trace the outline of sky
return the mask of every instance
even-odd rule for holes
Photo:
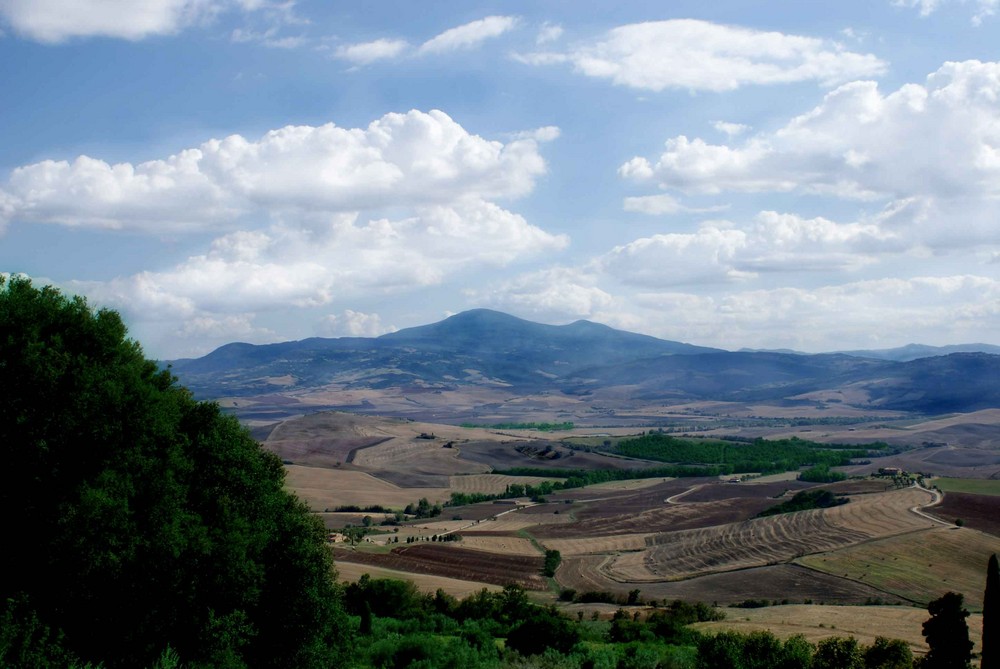
[[[1000,0],[677,1],[584,2],[577,0],[508,1],[108,0],[0,0],[0,273],[24,275],[119,312],[150,358],[200,357],[228,341],[264,343],[313,337],[370,336],[432,322],[471,308],[492,308],[538,322],[560,324],[585,319],[662,338],[724,348],[792,349],[809,352],[1000,341]]]

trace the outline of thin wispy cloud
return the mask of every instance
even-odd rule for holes
[[[851,52],[829,40],[770,31],[763,31],[690,19],[679,19],[618,26],[594,42],[581,44],[567,51],[520,54],[516,57],[522,62],[539,66],[566,63],[585,76],[609,80],[615,84],[643,90],[658,91],[674,88],[693,90],[728,91],[751,85],[766,85],[813,81],[828,86],[860,77],[878,76],[886,71],[886,63],[874,55]]]
[[[515,28],[519,21],[517,17],[511,16],[489,16],[447,30],[424,42],[419,48],[419,54],[432,54],[443,53],[463,49],[473,48],[487,40],[498,37]]]

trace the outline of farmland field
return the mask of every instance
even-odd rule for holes
[[[870,585],[883,591],[923,605],[950,590],[963,593],[968,607],[977,610],[981,608],[986,564],[991,553],[1000,553],[1000,539],[968,528],[939,527],[933,529],[875,541],[836,551],[803,557],[799,561],[802,565]]]
[[[559,587],[624,595],[637,588],[645,600],[685,599],[732,604],[749,599],[835,605],[880,601],[891,604],[923,604],[950,588],[964,593],[971,608],[979,607],[984,554],[1000,550],[1000,540],[970,528],[1000,530],[1000,497],[949,491],[936,507],[930,492],[917,488],[896,489],[887,479],[854,479],[832,484],[810,484],[785,473],[733,483],[717,476],[623,480],[552,492],[539,504],[524,498],[444,508],[440,517],[408,521],[397,527],[379,528],[356,549],[335,543],[334,551],[342,577],[364,573],[410,576],[425,589],[437,584],[455,594],[516,581],[541,596],[552,597],[541,571],[543,550],[557,549],[563,558],[554,578]],[[398,510],[422,498],[445,503],[452,493],[502,494],[510,485],[558,481],[566,471],[648,467],[658,463],[618,458],[566,447],[548,435],[538,438],[424,423],[330,414],[313,422],[270,431],[271,448],[287,457],[288,484],[317,511],[344,505],[380,505]],[[729,622],[737,630],[763,625],[781,635],[803,632],[813,639],[829,633],[854,631],[833,608],[814,609],[833,623],[810,630],[805,612],[790,623],[766,618],[769,613],[797,611],[786,607],[768,607],[767,612],[732,609]],[[849,498],[849,504],[756,519],[757,514],[809,489],[826,489]],[[921,638],[906,616],[925,616],[925,611],[905,607],[864,608],[878,617],[876,632],[908,639],[918,651]],[[328,527],[359,523],[366,514],[381,522],[385,513],[322,513]],[[925,459],[966,457],[957,449],[923,448]],[[453,532],[462,540],[445,544],[429,539]],[[520,467],[532,471],[529,477],[496,472]],[[322,430],[332,424],[340,436],[329,443]],[[954,530],[954,519],[963,518],[966,528]],[[941,577],[939,566],[948,565],[948,575]],[[912,511],[924,505],[926,516]]]
[[[726,620],[718,622],[696,623],[692,627],[704,632],[728,630],[746,633],[759,630],[769,630],[783,640],[799,633],[813,643],[832,636],[853,636],[862,644],[871,645],[878,635],[904,640],[915,654],[925,654],[928,648],[922,635],[922,624],[928,618],[926,609],[906,606],[866,606],[862,608],[812,605],[789,605],[747,609],[728,609]],[[980,652],[982,630],[982,615],[973,614],[967,620],[970,630],[970,639],[976,643],[975,652]]]
[[[961,520],[965,526],[982,531],[995,536],[1000,536],[1000,496],[973,494],[957,492],[948,492],[944,497],[942,503],[929,510],[930,513],[946,522],[952,523]]]
[[[484,589],[495,591],[502,589],[498,585],[425,574],[418,574],[411,572],[404,572],[358,563],[342,561],[337,563],[338,579],[342,582],[355,582],[364,574],[368,574],[373,578],[379,578],[411,580],[421,592],[432,594],[440,589],[457,598],[464,598]]]
[[[944,477],[932,479],[931,483],[946,492],[954,492],[984,495],[1000,496],[1000,480],[980,479],[963,479]]]

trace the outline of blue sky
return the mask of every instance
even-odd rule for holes
[[[0,0],[0,272],[24,274],[120,311],[149,355],[161,358],[201,355],[228,341],[271,342],[316,336],[375,335],[484,306],[542,322],[564,323],[583,318],[670,339],[728,348],[792,348],[811,352],[925,343],[1000,342],[1000,0],[869,0],[854,2],[326,2],[259,0]]]

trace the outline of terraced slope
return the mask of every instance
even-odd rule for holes
[[[621,554],[599,566],[613,580],[638,583],[689,578],[699,575],[781,563],[809,554],[834,550],[873,539],[933,527],[938,523],[909,510],[933,500],[929,492],[915,488],[855,497],[851,503],[833,508],[786,514],[713,527],[662,533],[646,538],[646,550]]]

